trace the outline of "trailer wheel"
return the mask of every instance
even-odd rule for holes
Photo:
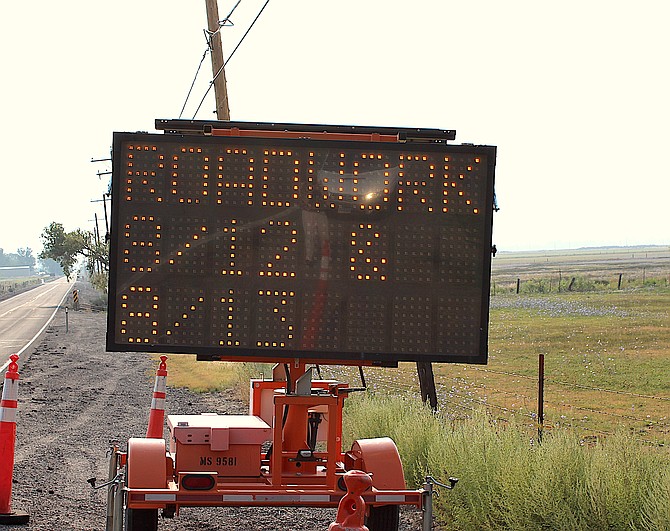
[[[126,531],[157,531],[158,527],[158,509],[136,509],[126,508]]]
[[[397,531],[399,528],[399,505],[387,505],[385,506],[371,506],[369,510],[369,515],[366,519],[365,523],[369,530],[370,531]]]

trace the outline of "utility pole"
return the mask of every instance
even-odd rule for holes
[[[208,25],[208,29],[210,33],[210,41],[212,62],[213,80],[215,95],[217,119],[228,121],[230,120],[230,112],[228,102],[227,87],[224,67],[224,63],[219,20],[217,0],[205,0],[207,13]]]

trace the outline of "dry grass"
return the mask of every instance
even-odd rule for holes
[[[231,388],[239,389],[241,398],[248,399],[248,391],[249,379],[260,377],[263,373],[267,377],[271,369],[268,364],[219,362],[214,361],[198,362],[195,356],[191,355],[170,354],[167,361],[168,379],[168,386],[187,388],[197,393],[215,392]],[[156,368],[158,367],[160,355],[156,354],[151,357],[156,361]]]

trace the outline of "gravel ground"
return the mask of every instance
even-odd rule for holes
[[[99,530],[105,527],[106,489],[93,490],[86,480],[95,476],[100,484],[107,476],[107,450],[114,441],[125,447],[128,437],[145,435],[157,364],[146,355],[135,353],[109,353],[105,351],[106,313],[83,310],[69,312],[69,325],[66,333],[64,312],[60,311],[34,351],[19,361],[20,383],[12,508],[30,513],[30,524],[22,526],[0,526],[8,530]],[[159,521],[159,530],[326,530],[334,518],[335,509],[275,508],[225,508],[207,509],[185,508],[176,519]],[[200,395],[168,387],[166,410],[169,415],[208,412],[245,414],[245,405],[230,393]],[[402,511],[401,530],[406,531],[422,529],[418,511]],[[97,296],[90,286],[82,283],[76,285],[83,303]]]

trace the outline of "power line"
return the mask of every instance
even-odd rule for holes
[[[203,54],[199,64],[195,75],[188,92],[181,110],[179,116],[181,118],[191,94],[197,79],[199,72],[206,57],[209,52],[209,48],[207,48]]]
[[[246,37],[268,4],[270,0],[266,0],[265,4],[263,6],[247,30],[236,46],[233,50],[228,58],[224,63],[224,67],[226,66]]]

